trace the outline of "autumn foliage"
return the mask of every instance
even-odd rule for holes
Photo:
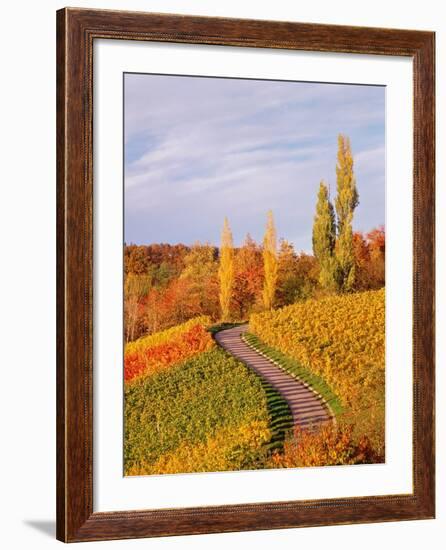
[[[385,358],[385,228],[380,226],[367,233],[354,232],[354,212],[359,203],[350,138],[339,134],[336,170],[336,196],[331,199],[329,183],[320,182],[312,230],[312,253],[295,250],[293,242],[277,234],[273,211],[264,212],[265,230],[257,243],[248,233],[244,241],[235,244],[228,218],[224,219],[220,243],[200,242],[181,244],[156,243],[124,246],[124,389],[125,393],[124,448],[125,475],[141,475],[268,468],[285,468],[376,463],[384,461]],[[250,322],[242,339],[288,374],[291,386],[294,379],[312,388],[326,405],[333,422],[291,430],[296,421],[284,396],[257,372],[217,345],[211,334]],[[289,236],[302,243],[310,228],[299,236],[300,208],[295,208],[296,228],[286,223]],[[238,240],[242,213],[228,212]]]
[[[255,420],[243,423],[239,426],[221,428],[205,440],[192,443],[186,442],[181,444],[172,451],[164,453],[156,461],[141,460],[126,469],[126,475],[135,475],[166,474],[201,472],[214,472],[232,470],[238,470],[257,467],[262,464],[261,460],[266,454],[266,445],[272,437],[268,421]]]
[[[376,451],[382,454],[384,447],[384,395],[385,373],[385,291],[381,290],[329,296],[316,300],[311,300],[270,312],[252,315],[250,319],[250,331],[269,346],[296,360],[309,371],[322,378],[339,398],[346,411],[345,416],[354,420],[358,434],[367,434],[372,440]]]
[[[263,301],[265,309],[272,309],[274,304],[277,280],[277,272],[278,268],[277,261],[277,237],[272,210],[268,212],[267,224],[263,242],[264,277],[263,296]]]
[[[234,274],[234,259],[233,240],[232,235],[227,218],[225,218],[221,237],[220,258],[220,264],[218,273],[220,285],[220,292],[219,296],[221,308],[221,317],[223,321],[228,321],[230,317],[230,304],[231,300]]]
[[[353,246],[355,258],[356,273],[354,290],[379,289],[385,285],[385,229],[381,226],[365,234],[356,231],[353,236]]]
[[[270,420],[272,407],[289,413],[286,403],[277,392],[265,385],[257,375],[246,366],[224,352],[221,348],[216,348],[187,359],[173,368],[169,368],[148,377],[140,377],[133,382],[125,384],[125,439],[124,443],[125,475],[136,475],[250,469],[264,467],[272,439],[277,436],[277,429]]]
[[[124,290],[125,342],[132,342],[145,335],[156,333],[204,315],[215,323],[224,317],[228,320],[237,321],[245,320],[253,313],[260,312],[265,309],[265,296],[268,309],[272,299],[275,308],[302,302],[310,298],[319,298],[327,294],[326,285],[321,284],[321,261],[315,256],[294,250],[292,243],[283,239],[279,239],[277,254],[265,253],[264,248],[248,235],[240,247],[226,247],[226,257],[219,249],[206,244],[196,244],[191,247],[162,245],[139,246],[131,245],[125,248],[125,283]],[[355,270],[354,292],[382,288],[385,284],[385,228],[379,227],[367,233],[355,232],[353,236],[353,247]],[[265,272],[269,278],[269,284],[265,283]]]
[[[125,342],[131,342],[145,335],[156,333],[205,314],[214,322],[246,321],[251,314],[282,307],[332,294],[381,289],[385,284],[385,227],[378,227],[367,233],[353,232],[354,212],[359,203],[352,149],[348,135],[339,134],[336,170],[336,196],[331,200],[329,185],[321,181],[317,197],[312,236],[313,255],[295,249],[292,242],[277,235],[273,211],[266,212],[266,225],[262,242],[256,243],[248,233],[244,242],[235,246],[228,218],[224,218],[220,246],[205,242],[182,244],[155,243],[147,245],[124,245],[124,294]]]
[[[383,462],[383,457],[376,454],[367,436],[363,436],[356,440],[353,436],[353,425],[348,425],[339,427],[330,422],[316,430],[297,428],[294,433],[294,437],[290,438],[285,442],[283,451],[274,453],[271,459],[272,466],[276,468],[287,468],[321,466],[348,465]]]
[[[384,381],[385,323],[385,299],[384,290],[380,290],[346,295],[337,295],[293,305],[275,311],[252,315],[250,319],[250,330],[264,342],[301,362],[316,373],[324,378],[344,403],[350,403],[376,386],[382,387]]]
[[[354,163],[351,148],[350,141],[348,137],[341,134],[338,137],[338,162],[336,167],[337,185],[337,195],[335,201],[335,205],[337,216],[337,238],[335,246],[336,274],[336,278],[338,290],[342,292],[350,292],[354,287],[356,274],[354,253],[353,248],[353,230],[352,226],[354,211],[359,203],[359,198],[356,186],[356,180],[353,169]]]
[[[215,344],[210,334],[205,329],[202,317],[201,318],[158,334],[154,334],[127,345],[124,360],[124,378],[127,383],[142,376],[150,376],[198,354],[212,349]]]

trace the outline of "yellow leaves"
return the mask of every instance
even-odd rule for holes
[[[232,233],[227,218],[225,218],[221,237],[220,258],[220,262],[218,274],[220,285],[220,294],[219,294],[222,317],[222,321],[228,321],[230,316],[230,306],[234,276],[234,257],[233,240]]]
[[[344,404],[351,405],[359,399],[366,407],[375,392],[383,392],[384,385],[385,337],[385,293],[382,289],[378,291],[371,291],[347,295],[333,296],[292,305],[278,310],[252,315],[250,319],[250,330],[269,346],[274,347],[297,360],[310,370],[325,379]]]
[[[266,309],[271,309],[273,306],[277,282],[278,272],[277,245],[277,238],[272,211],[268,212],[267,224],[263,242],[264,277],[264,284],[262,296],[264,305]]]
[[[167,474],[197,472],[238,470],[242,468],[247,455],[257,453],[259,448],[271,439],[271,434],[266,421],[254,421],[237,427],[227,427],[219,429],[216,433],[210,436],[206,441],[197,443],[184,443],[171,452],[165,453],[154,463],[142,461],[126,469],[126,475],[136,475]]]
[[[293,439],[285,442],[283,454],[275,453],[271,460],[273,467],[280,468],[306,467],[334,465],[347,465],[382,462],[383,457],[376,453],[372,447],[368,438],[364,435],[357,443],[353,437],[353,427],[349,425],[337,427],[330,423],[315,431],[296,428]]]
[[[201,316],[190,319],[186,322],[163,331],[159,332],[140,338],[136,341],[127,343],[125,347],[125,354],[142,351],[148,348],[156,346],[170,341],[176,337],[181,335],[187,332],[196,325],[200,325],[204,327],[211,325],[211,319],[207,316]]]

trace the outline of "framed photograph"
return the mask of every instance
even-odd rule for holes
[[[434,32],[65,8],[57,12],[57,259],[57,538],[67,542],[434,518],[435,505],[434,460]]]

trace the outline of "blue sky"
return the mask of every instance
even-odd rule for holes
[[[336,191],[336,158],[338,133],[345,133],[351,138],[360,203],[355,212],[354,227],[358,230],[367,231],[385,222],[385,88],[370,86],[135,74],[126,74],[124,82],[125,136],[125,237],[126,243],[147,244],[156,242],[192,244],[197,241],[218,244],[224,217],[228,217],[236,246],[242,243],[247,233],[261,243],[268,209],[273,210],[278,236],[290,240],[298,251],[311,251],[311,232],[318,186],[322,178],[330,186],[332,198]]]

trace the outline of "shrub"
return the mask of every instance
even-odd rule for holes
[[[331,423],[327,423],[316,431],[297,428],[292,439],[285,441],[283,453],[274,453],[271,459],[272,467],[282,468],[363,464],[382,462],[383,458],[375,452],[367,436],[362,436],[357,442],[353,436],[353,425],[337,427]]]
[[[215,345],[211,336],[196,319],[194,323],[187,323],[166,331],[149,336],[127,346],[124,361],[124,380],[128,382],[142,376],[150,376],[197,354],[210,350]]]
[[[135,341],[127,343],[125,347],[125,354],[142,350],[164,343],[168,342],[197,325],[205,327],[209,326],[211,322],[210,318],[206,316],[201,316],[190,319],[186,322],[162,331],[142,337]]]

